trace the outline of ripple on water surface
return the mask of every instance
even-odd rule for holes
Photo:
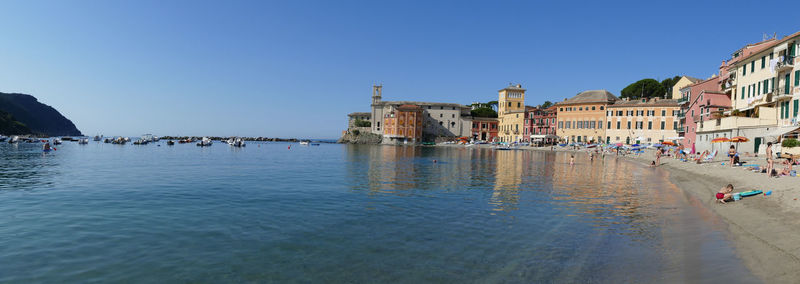
[[[288,148],[286,143],[252,143],[245,149],[235,149],[221,143],[204,149],[191,145],[115,145],[100,143],[81,145],[66,142],[56,151],[43,155],[37,145],[0,145],[0,199],[0,282],[166,282],[173,281],[246,282],[674,282],[755,282],[736,257],[717,218],[668,182],[667,173],[608,157],[591,161],[577,153],[577,165],[570,166],[564,153],[475,149],[339,145]]]

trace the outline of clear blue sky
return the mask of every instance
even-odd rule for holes
[[[722,60],[744,44],[759,41],[764,33],[786,35],[800,30],[795,18],[767,8],[779,6],[753,1],[708,3],[704,1],[632,2],[518,1],[108,1],[3,1],[0,6],[0,91],[29,93],[62,112],[86,134],[129,135],[156,134],[336,138],[345,127],[347,112],[368,111],[372,83],[383,82],[385,100],[416,100],[467,103],[497,99],[496,91],[513,81],[528,89],[526,103],[533,106],[546,100],[557,101],[587,89],[606,89],[617,95],[625,85],[645,77],[661,79],[680,74],[704,78],[716,72]],[[754,11],[750,21],[742,22],[746,11]]]

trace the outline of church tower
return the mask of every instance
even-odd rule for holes
[[[382,85],[373,85],[372,104],[373,105],[375,105],[380,104],[382,96]]]
[[[375,134],[382,134],[382,128],[384,112],[384,107],[382,103],[382,85],[373,85],[373,89],[371,107],[371,132]]]

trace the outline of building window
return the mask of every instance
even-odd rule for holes
[[[592,106],[592,110],[595,110],[595,106]]]
[[[611,121],[609,121],[607,127],[609,129],[611,129],[612,125]]]
[[[662,110],[661,114],[662,118],[664,116],[666,116],[666,110]]]
[[[604,106],[600,106],[600,110],[604,110]]]
[[[665,121],[661,121],[660,124],[660,129],[663,130],[665,129]]]
[[[443,114],[440,114],[440,118],[444,117],[443,116]]]
[[[761,69],[764,69],[765,68],[765,64],[766,56],[762,56],[761,61]]]
[[[631,129],[631,121],[628,121],[627,124],[627,129]]]
[[[677,123],[677,121],[676,121],[674,122],[673,123],[673,129],[677,129],[678,128]]]
[[[617,121],[616,129],[620,129],[621,127],[621,122],[619,121]]]
[[[455,114],[452,114],[452,118],[456,117],[455,116]]]
[[[649,121],[648,124],[648,130],[652,129],[652,121]]]

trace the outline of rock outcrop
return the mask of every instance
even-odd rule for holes
[[[26,94],[10,93],[0,93],[0,110],[10,114],[16,120],[28,128],[31,133],[18,133],[21,134],[33,134],[49,136],[81,136],[82,134],[72,122],[52,107],[41,103],[35,97]]]

